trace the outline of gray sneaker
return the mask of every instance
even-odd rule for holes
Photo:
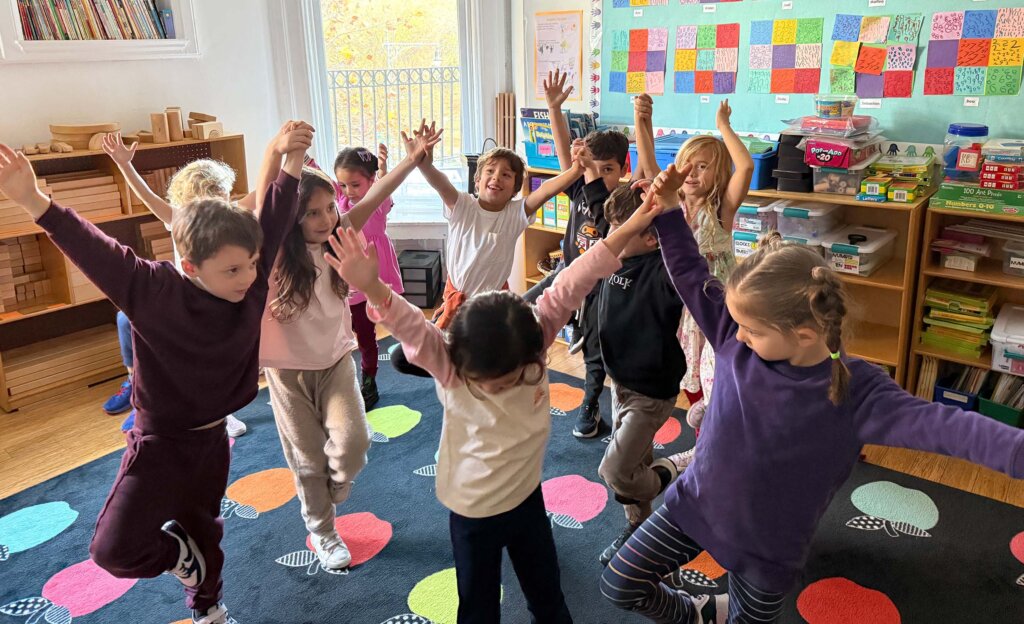
[[[695,454],[696,446],[684,452],[674,454],[665,459],[666,459],[674,465],[678,473],[681,474],[690,466],[695,459]]]

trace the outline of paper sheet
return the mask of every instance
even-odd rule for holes
[[[583,100],[582,75],[582,45],[583,15],[582,11],[567,11],[563,12],[541,12],[535,14],[535,96],[541,100],[545,100],[543,83],[547,79],[549,72],[553,73],[556,69],[568,76],[566,87],[572,86],[573,90],[568,99],[572,101],[579,101]],[[617,61],[613,57],[613,72]]]

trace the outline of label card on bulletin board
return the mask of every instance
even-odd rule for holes
[[[564,88],[573,87],[568,99],[572,101],[581,101],[583,97],[582,78],[582,43],[583,15],[582,11],[563,11],[561,12],[540,12],[535,14],[535,69],[534,73],[535,87],[535,98],[545,100],[543,85],[549,74],[553,74],[557,70],[568,76]]]
[[[1000,9],[940,12],[933,15],[928,48],[924,90],[924,95],[955,95],[974,96],[1015,95],[1019,94],[1024,60],[1024,8],[1004,8]]]

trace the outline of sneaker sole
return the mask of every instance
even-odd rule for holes
[[[572,433],[574,437],[584,439],[588,439],[593,438],[597,436],[600,430],[600,426],[599,424],[590,432],[581,432],[575,429],[574,429]]]
[[[185,541],[186,547],[191,550],[197,567],[197,572],[195,582],[191,585],[179,576],[171,572],[185,587],[192,588],[199,587],[205,580],[206,571],[205,560],[194,539],[186,534]],[[174,525],[173,521],[169,521],[162,526],[162,531],[173,538],[179,543],[179,549],[182,543],[182,538],[170,530]]]
[[[117,411],[113,411],[103,408],[104,412],[109,415],[118,415],[130,411],[131,406],[130,404],[124,408]]]

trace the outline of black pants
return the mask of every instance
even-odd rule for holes
[[[458,624],[497,624],[500,620],[502,549],[506,549],[526,599],[532,622],[536,624],[571,624],[572,620],[560,587],[560,572],[549,519],[546,513],[540,485],[529,497],[512,510],[498,515],[484,518],[469,518],[450,512],[450,532],[456,568],[458,593]]]
[[[595,287],[585,300],[580,318],[577,318],[576,331],[582,331],[584,338],[582,350],[586,370],[585,387],[585,403],[597,401],[603,389],[606,376],[600,346],[597,301],[597,293],[600,288]],[[550,286],[560,271],[565,268],[563,264],[559,264],[558,268],[533,287],[528,290],[524,296],[525,300],[534,304],[544,290]]]

